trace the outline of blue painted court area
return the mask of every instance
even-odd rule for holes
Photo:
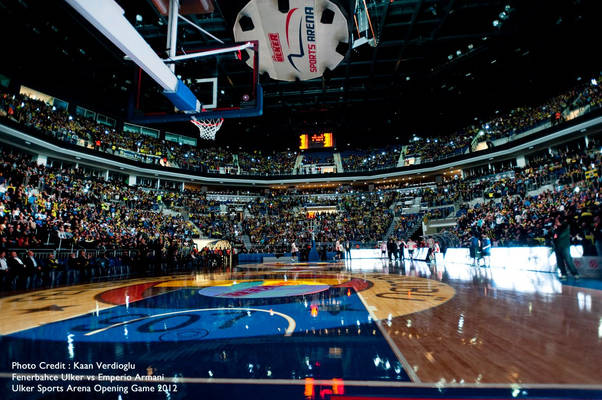
[[[5,336],[0,339],[7,352],[0,355],[0,364],[6,367],[13,361],[37,363],[42,360],[47,362],[88,363],[119,361],[123,363],[131,362],[136,366],[129,374],[139,373],[192,378],[332,379],[409,381],[408,377],[356,293],[348,288],[332,288],[310,295],[275,298],[224,298],[202,295],[198,288],[179,288],[174,291],[139,301],[128,306],[120,306]]]
[[[563,285],[568,285],[583,288],[599,290],[602,290],[602,281],[593,279],[582,279],[576,280],[572,278],[568,280],[566,281],[568,282],[563,282]]]

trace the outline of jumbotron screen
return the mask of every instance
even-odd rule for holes
[[[334,148],[334,137],[332,133],[315,133],[313,134],[300,134],[300,144],[299,149],[302,150],[311,149]]]

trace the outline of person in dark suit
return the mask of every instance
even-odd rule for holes
[[[575,279],[579,279],[579,275],[570,253],[570,226],[566,220],[565,214],[559,214],[555,219],[553,235],[553,240],[555,255],[556,253],[557,265],[561,272],[561,280],[567,280],[567,267]]]
[[[79,271],[80,279],[83,281],[89,281],[91,278],[91,274],[89,260],[87,254],[85,250],[80,250],[77,259],[77,268]]]
[[[593,233],[594,243],[598,257],[602,257],[602,219],[600,215],[595,215],[594,220]]]
[[[78,261],[75,253],[70,253],[67,262],[66,281],[66,285],[79,283],[79,270]]]
[[[480,241],[478,235],[478,234],[474,229],[471,234],[471,236],[469,245],[470,245],[469,249],[470,257],[472,260],[472,265],[474,266],[478,266],[478,253],[480,246]]]
[[[396,255],[396,245],[392,238],[389,238],[387,242],[387,252],[389,261],[393,261],[392,260],[393,255]]]
[[[8,266],[10,275],[15,283],[14,286],[20,289],[26,288],[28,283],[27,280],[27,272],[25,264],[17,255],[16,251],[12,251],[8,260]]]
[[[351,248],[351,244],[349,240],[347,238],[344,243],[345,257],[345,259],[351,259],[351,254],[350,252]]]
[[[24,261],[26,268],[28,280],[27,281],[26,289],[34,289],[38,287],[39,283],[38,281],[42,279],[42,269],[40,264],[38,260],[34,256],[33,251],[29,250],[28,251]]]
[[[95,263],[97,270],[98,275],[101,276],[109,276],[113,275],[114,271],[113,273],[109,260],[110,261],[106,254],[107,253],[102,253],[101,256],[96,259]]]

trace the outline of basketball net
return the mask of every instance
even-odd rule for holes
[[[207,140],[215,140],[216,133],[221,127],[225,118],[218,117],[220,118],[199,119],[195,119],[197,118],[192,116],[191,121],[199,130],[201,138]]]

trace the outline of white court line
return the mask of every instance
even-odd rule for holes
[[[356,295],[359,297],[367,311],[369,312],[370,316],[377,326],[385,339],[403,367],[409,377],[413,381],[411,382],[420,383],[421,381],[412,367],[396,345],[388,333],[384,328],[381,321],[375,316],[372,309],[375,308],[367,304],[361,293],[356,291]]]
[[[271,310],[252,308],[239,307],[237,308],[220,307],[218,308],[190,309],[151,315],[117,323],[86,333],[85,336],[90,336],[113,328],[148,319],[177,314],[198,312],[213,311],[245,311],[269,313],[271,315],[276,315],[283,318],[288,322],[288,326],[285,332],[284,336],[291,336],[294,331],[296,326],[296,322],[293,318],[286,314]]]

